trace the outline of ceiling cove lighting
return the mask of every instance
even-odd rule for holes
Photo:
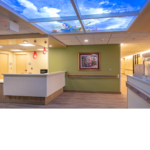
[[[84,42],[88,42],[88,40],[84,40]]]
[[[36,46],[32,44],[20,44],[18,45],[25,46],[30,46],[28,47],[32,46]]]
[[[10,51],[15,51],[15,52],[19,51],[23,51],[21,50],[12,50]]]

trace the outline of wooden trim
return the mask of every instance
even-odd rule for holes
[[[101,53],[99,52],[88,52],[84,53],[78,53],[78,71],[100,71],[101,69],[101,62],[100,64],[101,58],[100,60],[101,56]],[[86,54],[84,55],[89,54],[99,54],[99,59],[98,57],[99,61],[98,60],[99,64],[97,65],[99,65],[99,69],[94,68],[92,69],[88,69],[84,68],[86,69],[81,69],[79,65],[80,65],[80,54]]]
[[[91,75],[77,74],[68,74],[68,77],[71,78],[119,78],[119,75]]]
[[[61,88],[61,89],[55,92],[49,96],[45,98],[45,105],[46,105],[51,102],[51,101],[57,97],[61,94],[63,93],[63,88]]]
[[[126,86],[133,92],[144,100],[148,103],[150,104],[150,94],[149,94],[138,88],[128,82],[126,82]]]
[[[112,92],[98,91],[84,91],[70,90],[64,90],[64,92],[71,92],[84,93],[97,93],[110,94],[121,94],[121,92]]]

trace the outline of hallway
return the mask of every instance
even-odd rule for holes
[[[51,102],[48,104],[44,106],[45,105],[38,105],[20,104],[0,103],[0,108],[127,108],[127,104],[126,91],[127,93],[126,86],[126,76],[124,75],[122,75],[121,82],[121,88],[122,94],[111,94],[93,93],[81,93],[69,92],[65,92],[63,93]]]

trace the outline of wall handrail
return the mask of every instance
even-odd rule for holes
[[[95,75],[93,74],[94,75],[85,74],[87,75],[83,74],[68,74],[68,77],[71,78],[118,78],[121,76],[119,75]]]
[[[133,85],[128,82],[126,82],[126,86],[132,91],[139,96],[148,103],[150,104],[150,94],[149,94],[144,91]]]

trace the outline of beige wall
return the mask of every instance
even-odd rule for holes
[[[33,59],[33,52],[14,52],[4,51],[0,51],[0,53],[4,53],[9,55],[9,73],[16,73],[16,54],[27,54],[27,73],[29,73],[29,72],[33,74],[35,73],[36,74],[40,73],[40,69],[48,69],[48,54],[44,55],[42,51],[37,52],[38,57],[36,58],[38,59]],[[31,65],[28,64],[31,63]],[[31,69],[32,68],[34,69]]]
[[[122,58],[121,61],[121,73],[127,75],[133,75],[133,56],[127,56],[129,57]]]
[[[5,51],[0,51],[0,53],[8,54],[9,56],[8,70],[8,73],[14,73],[13,60],[13,52]]]
[[[121,61],[121,74],[125,74],[125,58],[122,58]]]
[[[27,73],[30,73],[35,74],[40,73],[40,69],[48,69],[48,54],[44,55],[42,51],[38,52],[37,53],[38,56],[37,59],[33,59],[33,52],[15,52],[14,55],[14,70],[16,73],[16,54],[27,54]],[[32,68],[34,69],[31,69]]]

